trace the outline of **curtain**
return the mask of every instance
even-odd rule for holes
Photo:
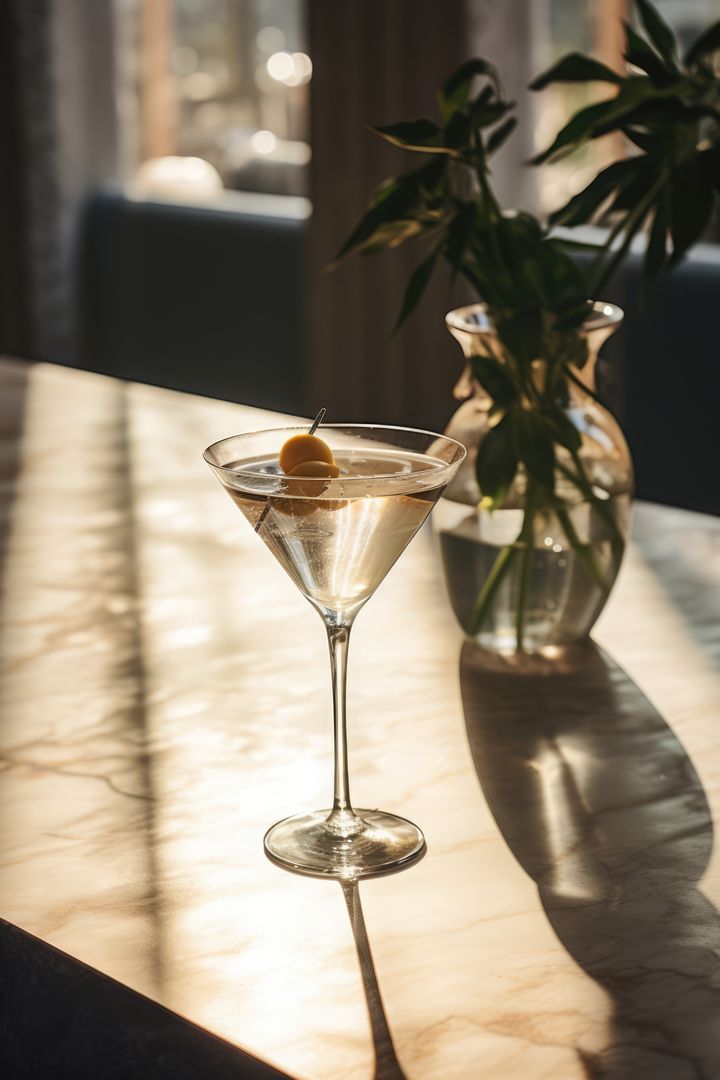
[[[13,154],[4,161],[0,175],[13,194],[17,212],[11,234],[13,242],[12,265],[5,264],[4,276],[14,283],[8,293],[3,289],[3,309],[12,295],[26,316],[8,339],[14,350],[36,359],[71,360],[74,347],[74,322],[73,267],[77,243],[79,214],[89,188],[117,177],[118,169],[116,106],[115,102],[112,0],[5,0],[2,18],[7,65],[3,76],[10,85],[4,109],[3,141],[13,141]]]
[[[417,161],[368,132],[367,126],[419,115],[434,115],[436,86],[470,53],[466,39],[464,4],[458,0],[342,0],[309,0],[310,50],[313,61],[311,109],[311,200],[313,204],[306,286],[308,301],[308,397],[311,410],[326,405],[330,419],[406,423],[415,426],[442,426],[452,409],[451,387],[462,365],[459,351],[443,327],[443,315],[453,304],[448,279],[433,281],[416,313],[393,340],[390,336],[409,274],[423,256],[411,246],[349,262],[329,274],[324,270],[362,213],[372,189],[386,176],[417,165]]]
[[[444,426],[453,409],[452,388],[463,366],[460,351],[444,329],[444,314],[452,307],[475,298],[460,284],[453,289],[441,270],[412,316],[394,339],[390,336],[409,275],[422,258],[423,247],[412,245],[347,263],[329,274],[324,270],[359,217],[372,190],[382,178],[419,164],[415,157],[390,147],[367,130],[367,126],[423,115],[435,116],[435,90],[452,70],[471,55],[486,55],[504,68],[510,93],[525,94],[532,32],[527,0],[443,0],[342,0],[309,0],[311,54],[314,66],[311,106],[312,137],[311,198],[313,204],[306,283],[308,298],[308,394],[310,411],[325,405],[334,419],[372,420],[436,428]],[[524,160],[532,144],[532,118],[513,142],[510,155],[499,164],[498,185],[505,205],[528,204],[533,200]]]

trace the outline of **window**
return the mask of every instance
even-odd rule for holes
[[[116,27],[122,127],[127,177],[149,194],[203,195],[223,188],[286,195],[306,195],[309,156],[309,84],[313,69],[307,50],[303,0],[117,0]]]

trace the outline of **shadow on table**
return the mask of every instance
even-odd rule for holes
[[[205,1080],[290,1080],[285,1074],[12,925],[0,919],[0,1075],[11,1080]]]
[[[397,1058],[392,1037],[383,1004],[365,924],[357,881],[345,881],[341,885],[349,916],[359,964],[368,1011],[375,1057],[374,1080],[405,1080],[405,1075]]]
[[[607,991],[614,1011],[607,1044],[599,1053],[585,1053],[584,1063],[590,1077],[610,1080],[677,1079],[720,1076],[720,915],[698,888],[712,851],[712,822],[704,790],[690,760],[670,728],[632,680],[605,654],[589,642],[554,662],[536,661],[522,672],[467,642],[461,653],[460,674],[467,731],[476,771],[494,818],[517,861],[536,882],[544,910],[559,940],[578,964]]]

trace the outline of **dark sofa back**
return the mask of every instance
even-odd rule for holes
[[[80,366],[115,375],[283,411],[306,414],[304,260],[308,222],[299,218],[130,201],[119,195],[99,193],[86,205],[80,249]],[[600,385],[625,429],[635,461],[638,497],[696,510],[720,513],[718,406],[720,402],[720,361],[717,342],[720,307],[720,248],[700,245],[679,268],[650,291],[643,306],[640,297],[640,256],[632,256],[604,298],[618,303],[626,312],[625,324],[605,346]]]
[[[616,409],[630,445],[636,469],[636,490],[639,498],[701,511],[720,513],[720,360],[718,342],[720,319],[720,247],[701,245],[671,274],[649,290],[643,302],[640,289],[640,256],[631,257],[606,297],[625,309],[625,323],[604,348],[605,370],[611,370],[608,394]]]
[[[304,412],[305,330],[303,283],[306,222],[298,217],[277,217],[193,206],[131,201],[118,194],[96,193],[87,203],[82,220],[78,265],[79,335],[78,366],[130,379],[284,411]]]

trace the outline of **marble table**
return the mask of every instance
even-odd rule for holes
[[[300,1080],[533,1078],[707,1078],[720,1076],[720,858],[713,849],[713,822],[720,814],[720,520],[648,505],[636,508],[633,541],[616,589],[595,631],[595,646],[519,673],[462,643],[444,596],[431,529],[422,530],[357,622],[350,662],[351,762],[356,802],[400,812],[421,824],[429,841],[427,857],[402,874],[347,886],[287,874],[264,859],[260,841],[267,825],[290,812],[326,804],[331,780],[328,670],[323,627],[211,477],[199,454],[209,440],[276,421],[267,413],[57,367],[1,363],[0,483],[2,514],[0,637],[0,915],[17,926]]]

